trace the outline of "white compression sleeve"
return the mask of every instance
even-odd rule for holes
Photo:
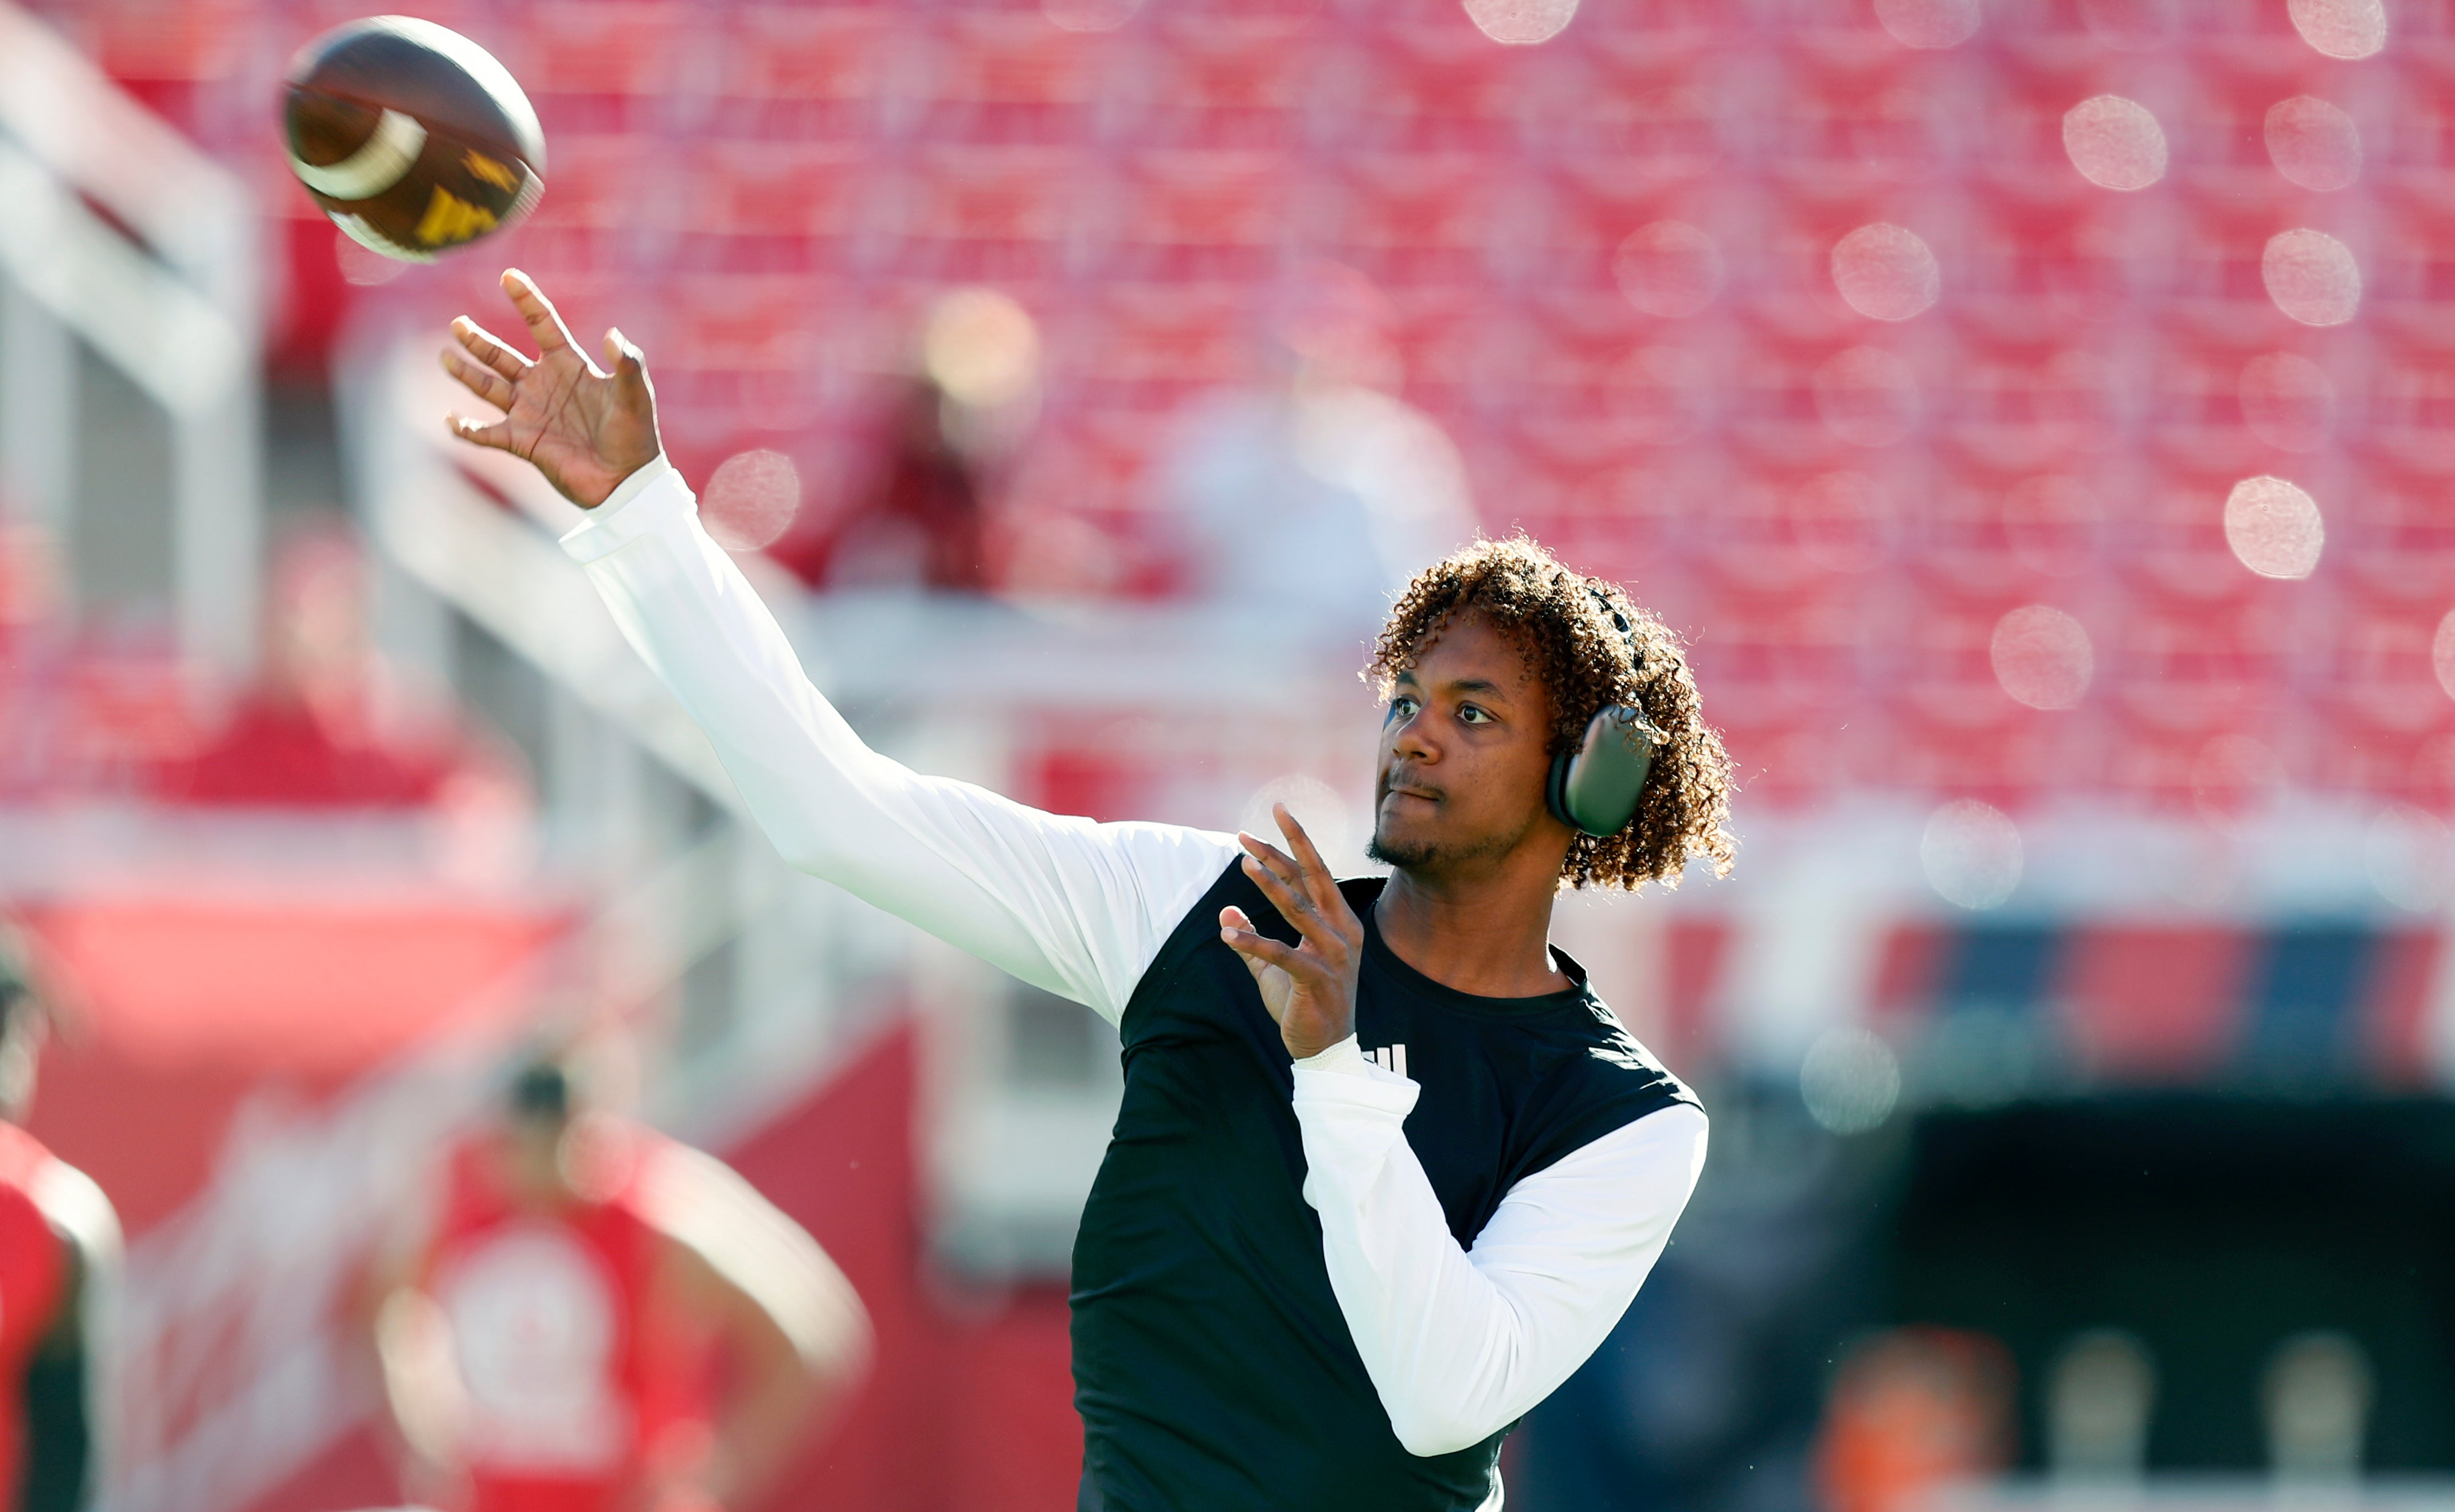
[[[869,749],[806,677],[781,627],[732,560],[700,527],[694,495],[661,455],[624,483],[562,542],[585,570],[626,636],[703,729],[752,813],[785,859],[1035,985],[1085,1003],[1115,1022],[1143,973],[1182,917],[1239,853],[1231,836],[1159,824],[1106,824],[1037,811],[970,784],[922,776]]]
[[[1683,1103],[1662,1109],[1592,1142],[1513,1186],[1469,1250],[1459,1246],[1401,1127],[1420,1090],[1413,1081],[1366,1061],[1363,1070],[1298,1063],[1293,1099],[1309,1170],[1303,1194],[1319,1214],[1331,1288],[1397,1437],[1410,1454],[1432,1456],[1478,1443],[1549,1396],[1593,1352],[1626,1310],[1666,1245],[1702,1168],[1709,1125],[1701,1110]]]

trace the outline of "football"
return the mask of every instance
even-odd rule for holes
[[[543,192],[544,142],[535,111],[510,71],[476,43],[439,25],[409,17],[384,16],[355,21],[325,33],[301,50],[289,71],[284,113],[289,161],[300,182],[343,232],[383,255],[419,263],[499,231],[525,215]]]

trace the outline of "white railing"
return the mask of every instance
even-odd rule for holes
[[[171,521],[174,615],[181,651],[199,687],[245,675],[254,661],[261,519],[259,448],[260,243],[256,212],[246,186],[114,86],[83,55],[22,10],[0,0],[0,203],[10,208],[0,218],[0,508],[13,507],[64,541],[70,538],[75,494],[77,340],[120,372],[167,413],[172,433]]]

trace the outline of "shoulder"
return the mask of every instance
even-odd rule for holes
[[[29,1209],[81,1256],[97,1262],[114,1262],[121,1248],[121,1233],[115,1211],[103,1190],[86,1174],[57,1158],[30,1134],[14,1124],[0,1122],[0,1187],[14,1193]]]
[[[715,1158],[659,1135],[643,1142],[637,1178],[627,1197],[636,1213],[649,1227],[720,1275],[741,1284],[746,1273],[786,1275],[824,1261],[822,1254],[805,1230],[771,1202],[745,1179]]]
[[[1554,1040],[1533,1102],[1552,1137],[1543,1141],[1555,1156],[1668,1109],[1685,1107],[1703,1117],[1699,1098],[1628,1030],[1607,1005],[1588,993],[1560,1038]]]
[[[862,1303],[842,1273],[807,1231],[722,1161],[677,1141],[651,1136],[630,1197],[641,1217],[663,1239],[685,1277],[733,1295],[768,1316],[807,1361],[844,1357],[862,1348],[867,1326]]]
[[[27,1187],[33,1203],[51,1226],[91,1265],[114,1265],[122,1249],[122,1233],[114,1209],[103,1190],[87,1174],[54,1158],[46,1157]]]

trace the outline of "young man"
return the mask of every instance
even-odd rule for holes
[[[118,1221],[107,1198],[90,1179],[54,1157],[21,1127],[31,1099],[44,1019],[26,946],[0,919],[0,1512],[70,1512],[90,1503],[99,1490],[93,1327],[107,1290],[115,1282],[120,1248]]]
[[[1393,875],[1338,884],[1284,809],[1286,851],[1251,837],[1046,816],[969,785],[921,776],[869,751],[808,681],[755,593],[697,523],[693,497],[662,457],[641,353],[609,331],[610,373],[587,361],[532,281],[514,272],[503,283],[542,353],[532,363],[462,318],[445,367],[504,419],[450,422],[460,438],[524,456],[593,517],[566,538],[633,642],[702,726],[783,857],[1034,984],[1076,998],[1121,1025],[1125,1101],[1074,1251],[1075,1371],[1090,1482],[1114,1511],[1467,1509],[1499,1505],[1499,1439],[1589,1356],[1635,1295],[1694,1188],[1707,1126],[1695,1100],[1631,1038],[1546,937],[1561,885],[1674,883],[1692,856],[1727,866],[1727,764],[1668,632],[1608,585],[1569,573],[1530,542],[1483,543],[1425,572],[1400,600],[1373,658],[1390,698],[1379,756],[1373,851]],[[1601,710],[1634,705],[1662,737],[1629,820],[1605,835],[1582,833],[1552,813],[1553,756],[1576,746]]]
[[[458,1512],[701,1512],[754,1503],[783,1469],[814,1419],[845,1399],[866,1361],[868,1320],[849,1285],[809,1236],[720,1163],[626,1120],[577,1106],[564,1067],[540,1059],[516,1078],[500,1122],[455,1147],[397,1234],[375,1287],[376,1342],[410,1496]]]

